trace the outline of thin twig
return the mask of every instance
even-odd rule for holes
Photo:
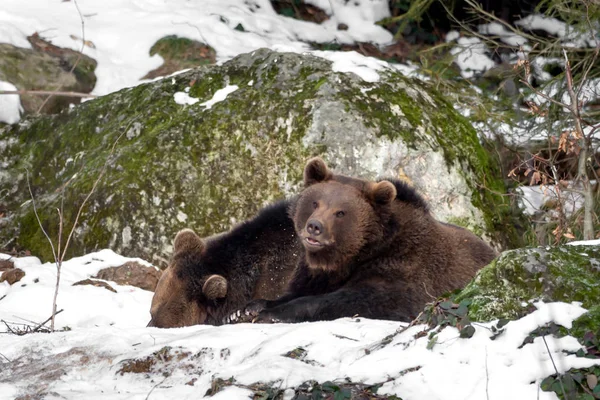
[[[10,363],[12,362],[9,358],[4,355],[5,354],[0,353],[0,357],[1,356],[5,359]]]
[[[77,0],[73,0],[75,6],[79,15],[81,23],[82,37],[82,43],[81,48],[78,54],[78,56],[70,71],[69,70],[69,75],[73,74],[75,69],[79,63],[83,54],[83,49],[84,51],[86,41],[85,38],[85,29],[83,16],[77,2]],[[47,103],[55,94],[50,94],[42,103],[38,109],[36,114],[39,114],[43,108]],[[63,84],[59,83],[56,87],[54,91],[58,91],[62,88]]]
[[[54,245],[48,234],[44,228],[38,214],[37,209],[31,187],[29,179],[29,172],[30,171],[26,170],[26,178],[28,187],[32,202],[35,216],[36,216],[37,221],[43,233],[50,244],[54,258],[57,260],[57,253],[56,253]]]
[[[32,332],[36,332],[40,329],[47,323],[51,320],[57,315],[63,311],[65,310],[63,309],[62,309],[54,313],[53,314],[53,315],[40,324],[33,328]]]
[[[530,83],[523,79],[521,79],[518,81],[524,84],[536,94],[553,103],[568,110],[570,110],[570,108],[567,104],[557,100],[549,96],[540,90],[537,89],[533,87]]]
[[[548,352],[548,354],[550,358],[560,384],[564,400],[565,399],[568,399],[567,398],[561,377],[559,373],[553,358],[548,345],[546,341],[545,336],[542,336],[542,339]]]
[[[80,206],[73,225],[69,234],[66,242],[64,246],[63,252],[61,256],[61,261],[65,256],[71,239],[79,220],[81,214],[84,207],[94,192],[98,184],[102,178],[105,173],[110,159],[114,153],[118,142],[128,129],[126,128],[118,137],[115,141],[98,177],[94,182],[92,188],[84,200],[81,206]]]
[[[488,358],[487,345],[485,348],[485,363],[486,383],[486,399],[489,400],[489,379],[488,362]]]
[[[168,376],[169,375],[165,376],[163,380],[159,382],[155,385],[152,388],[146,397],[146,399],[144,400],[148,400],[150,396],[150,395],[154,390],[157,387],[165,381],[168,377]]]
[[[34,90],[0,90],[0,95],[12,95],[16,94],[21,95],[43,95],[62,96],[88,98],[94,98],[98,96],[79,92],[65,91],[56,91]]]

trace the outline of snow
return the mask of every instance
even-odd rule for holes
[[[116,294],[100,287],[72,286],[73,283],[89,278],[104,268],[123,265],[126,261],[136,261],[144,265],[151,265],[144,260],[126,258],[116,254],[109,249],[64,261],[62,266],[61,287],[57,302],[58,309],[64,308],[63,312],[55,317],[58,329],[65,327],[76,328],[117,325],[123,328],[145,326],[149,319],[149,305],[153,294],[135,287],[111,285],[117,290]],[[0,320],[21,323],[28,321],[44,321],[51,313],[51,307],[56,279],[56,266],[52,263],[41,263],[37,257],[24,257],[22,258],[12,258],[16,268],[22,269],[26,275],[21,281],[12,286],[5,282],[0,283],[0,298],[6,296],[0,303]],[[10,258],[0,253],[0,259]]]
[[[554,394],[540,391],[539,384],[545,377],[554,373],[553,360],[560,372],[600,364],[598,359],[579,358],[572,354],[582,347],[574,337],[545,336],[549,351],[541,336],[521,347],[528,333],[551,321],[570,329],[573,320],[587,312],[579,303],[534,303],[536,311],[505,326],[503,333],[493,340],[491,328],[497,321],[475,324],[475,333],[471,339],[461,339],[457,328],[447,327],[438,333],[437,343],[428,350],[429,335],[418,335],[426,326],[413,326],[404,330],[405,325],[392,321],[345,318],[334,321],[295,324],[202,326],[171,329],[146,328],[152,293],[140,289],[111,283],[118,293],[91,286],[71,286],[74,282],[92,276],[104,267],[120,265],[130,260],[107,249],[65,261],[57,307],[65,310],[56,317],[59,329],[67,326],[72,330],[50,334],[39,333],[22,336],[3,334],[0,361],[0,400],[11,399],[30,390],[44,390],[65,399],[96,398],[127,399],[145,399],[151,390],[151,399],[197,398],[207,392],[214,378],[234,379],[233,385],[216,394],[218,399],[247,399],[251,394],[247,386],[262,382],[278,389],[294,388],[307,381],[349,381],[369,384],[384,383],[377,393],[397,395],[406,400],[437,399],[465,400],[523,398],[556,399]],[[55,265],[50,263],[43,264],[35,257],[10,258],[26,275],[21,281],[11,286],[0,284],[0,320],[25,323],[41,322],[49,316],[55,280]],[[129,360],[148,358],[156,361],[151,370],[143,373],[119,372]],[[285,355],[299,347],[306,352],[296,360]],[[384,345],[381,341],[390,335],[392,341]],[[40,371],[62,371],[57,376]],[[152,355],[160,350],[168,356]],[[0,260],[11,257],[0,253]],[[597,245],[599,241],[583,243]]]
[[[20,100],[20,96],[17,94],[12,94],[10,95],[0,95],[0,122],[9,124],[13,124],[19,121],[21,112],[23,111]],[[0,91],[14,91],[18,90],[13,84],[0,80]]]
[[[511,46],[515,46],[516,47],[524,45],[527,41],[525,38],[510,31],[508,28],[501,24],[496,22],[491,23],[478,25],[478,29],[479,33],[486,35],[496,36],[503,42]]]
[[[593,245],[595,246],[600,245],[600,239],[596,239],[598,240],[579,241],[575,241],[567,243],[567,244],[572,245]]]
[[[264,47],[282,51],[305,52],[309,50],[307,42],[330,43],[351,43],[358,41],[386,44],[392,40],[392,34],[374,23],[390,15],[386,0],[376,0],[347,2],[343,0],[321,1],[317,2],[332,14],[330,19],[321,24],[297,20],[276,14],[268,0],[206,0],[196,1],[182,0],[141,2],[136,0],[78,0],[77,4],[83,17],[85,38],[91,44],[84,47],[83,53],[99,62],[96,70],[97,82],[92,94],[101,95],[139,84],[142,77],[162,64],[163,60],[159,55],[149,56],[149,50],[156,41],[167,35],[176,35],[207,43],[216,50],[218,63],[221,63],[241,53],[249,52]],[[81,47],[81,19],[74,2],[49,2],[45,0],[29,0],[25,8],[21,0],[3,0],[0,12],[0,42],[9,43],[21,47],[31,47],[25,37],[37,32],[55,45],[79,51]],[[346,23],[348,30],[337,30],[338,23]],[[244,32],[233,29],[240,24],[244,27]]]
[[[228,85],[223,88],[216,91],[211,99],[204,102],[199,105],[203,106],[205,110],[210,108],[217,103],[224,101],[228,95],[240,88],[236,85]],[[185,88],[184,92],[176,92],[174,95],[174,100],[177,104],[186,105],[194,105],[201,100],[192,97],[188,94],[190,89],[189,87]]]
[[[466,78],[470,78],[495,66],[494,62],[487,54],[488,50],[484,43],[482,43],[480,39],[473,37],[462,37],[457,40],[457,45],[451,49],[451,54],[455,55],[455,62],[461,70],[461,75]]]
[[[520,194],[519,202],[525,214],[532,215],[544,209],[544,206],[550,202],[554,203],[558,202],[559,195],[562,201],[564,213],[567,217],[572,215],[583,206],[584,202],[583,196],[579,193],[566,191],[562,190],[558,193],[555,185],[534,185],[530,186],[521,186],[516,189],[516,193]]]
[[[459,37],[460,39],[460,34],[458,31],[452,30],[447,33],[445,38],[446,42],[451,42],[457,40]]]
[[[223,88],[218,90],[214,93],[213,98],[201,104],[206,109],[210,109],[213,105],[226,99],[228,95],[240,88],[236,85],[228,85]]]
[[[184,92],[178,92],[174,93],[174,100],[177,104],[184,105],[192,105],[198,102],[200,100],[199,99],[189,96],[188,91],[189,93],[189,88],[186,88]]]
[[[585,34],[581,32],[576,32],[574,29],[564,22],[552,17],[545,16],[540,14],[533,14],[515,22],[516,25],[521,27],[526,30],[541,30],[559,38],[566,47],[595,47],[597,42],[593,32],[586,32]]]
[[[525,29],[532,30],[541,30],[545,31],[550,34],[556,36],[560,38],[565,37],[567,33],[567,24],[555,18],[549,17],[542,15],[537,14],[533,14],[515,22],[515,24],[520,26]]]

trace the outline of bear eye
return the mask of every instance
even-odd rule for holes
[[[312,203],[313,209],[317,209],[318,207],[318,202],[315,201]]]
[[[343,211],[337,211],[335,214],[336,217],[339,218],[343,218],[341,217],[345,216],[345,212]]]

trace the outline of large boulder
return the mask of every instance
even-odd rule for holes
[[[89,93],[93,90],[96,82],[95,69],[97,64],[95,60],[85,55],[72,50],[58,47],[43,39],[37,33],[27,37],[32,48],[23,48],[0,42],[0,81],[11,82],[18,90],[38,90]],[[71,103],[77,104],[81,101],[81,97],[61,96],[54,96],[47,100],[48,96],[30,95],[21,95],[21,103],[26,114],[47,113],[56,113],[67,108]]]
[[[335,171],[361,177],[394,176],[408,180],[425,195],[438,219],[466,226],[498,247],[514,244],[517,239],[503,196],[504,188],[496,161],[483,149],[471,125],[429,84],[405,76],[392,69],[382,69],[366,80],[355,74],[333,71],[331,62],[319,57],[261,50],[238,56],[221,66],[204,66],[162,80],[127,89],[90,101],[59,115],[30,119],[0,131],[0,166],[0,210],[7,210],[0,218],[0,243],[16,244],[48,259],[51,253],[33,211],[26,178],[27,170],[40,219],[51,237],[55,238],[59,228],[57,208],[64,207],[64,226],[67,230],[75,219],[77,211],[96,181],[101,178],[82,215],[70,249],[77,253],[108,247],[122,254],[143,257],[159,264],[170,255],[172,238],[179,229],[189,226],[204,236],[218,232],[254,214],[264,204],[299,191],[303,165],[310,156],[321,155]]]

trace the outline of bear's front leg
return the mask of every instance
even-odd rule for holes
[[[360,286],[362,287],[345,288],[326,294],[300,297],[276,306],[267,308],[259,313],[253,322],[264,323],[282,322],[287,323],[327,320],[334,320],[339,318],[359,316],[365,318],[410,321],[415,317],[419,310],[411,300],[411,294],[399,287],[390,290],[369,286]]]
[[[260,311],[252,320],[253,323],[292,323],[318,320],[313,318],[321,302],[318,298],[323,296],[305,296]]]

